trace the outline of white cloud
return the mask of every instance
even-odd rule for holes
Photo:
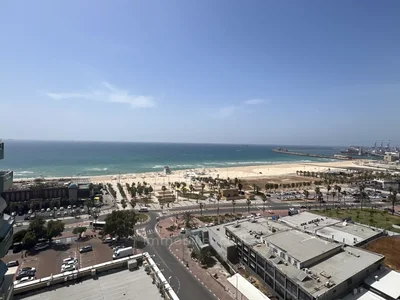
[[[265,102],[263,99],[251,99],[244,101],[244,104],[247,105],[256,105],[261,104]]]
[[[85,93],[55,93],[47,92],[46,95],[51,98],[55,100],[82,99],[87,100],[100,101],[112,103],[116,103],[127,104],[134,108],[145,108],[154,107],[155,105],[154,99],[152,97],[141,95],[132,95],[129,91],[120,89],[113,85],[107,82],[102,82],[102,89],[97,90],[93,90],[89,92]]]
[[[226,106],[221,108],[213,114],[214,117],[219,118],[226,118],[232,116],[235,111],[238,108],[235,106]]]

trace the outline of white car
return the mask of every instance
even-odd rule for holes
[[[29,210],[28,213],[29,215],[33,213],[32,210]]]
[[[73,207],[70,205],[69,204],[67,208],[70,209]]]
[[[69,257],[64,259],[63,260],[63,264],[69,264],[67,263],[72,262],[77,263],[77,259],[73,257]]]
[[[19,222],[18,222],[14,224],[15,227],[19,227],[23,226],[23,223]]]
[[[11,215],[13,217],[15,217],[17,213],[16,212],[12,212]]]
[[[64,207],[60,207],[59,210],[62,211],[64,210]]]
[[[75,265],[64,265],[61,267],[61,271],[62,273],[64,272],[68,272],[76,270],[76,269]]]
[[[22,279],[16,281],[16,284],[20,284],[26,282],[28,282],[34,280],[34,277],[25,277],[21,278]]]
[[[52,210],[49,208],[47,208],[46,211],[49,212]]]

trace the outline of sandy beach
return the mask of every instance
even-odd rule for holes
[[[323,172],[329,170],[348,169],[346,168],[365,166],[365,160],[354,160],[352,161],[340,161],[324,162],[302,163],[293,163],[277,164],[250,166],[219,168],[191,169],[181,170],[170,170],[173,172],[169,175],[164,175],[159,172],[138,173],[95,176],[87,177],[92,183],[103,183],[118,180],[122,183],[131,182],[145,181],[156,187],[166,185],[170,182],[182,181],[189,182],[191,176],[207,176],[225,178],[251,179],[295,175],[297,171]],[[28,180],[33,180],[31,179],[15,179],[15,181]],[[58,178],[45,178],[49,180]]]

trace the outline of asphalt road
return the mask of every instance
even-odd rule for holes
[[[167,280],[170,278],[170,283],[180,299],[192,299],[196,300],[213,299],[215,298],[198,280],[193,277],[186,267],[179,262],[177,260],[169,251],[168,247],[179,238],[169,239],[162,239],[154,232],[147,235],[147,243],[141,250],[148,253],[153,256],[153,260],[158,264],[164,275]],[[158,215],[154,213],[149,213],[150,217],[150,221],[145,224],[137,226],[137,229],[144,228],[148,231],[154,231],[156,223],[157,223],[156,218]]]

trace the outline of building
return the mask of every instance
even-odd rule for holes
[[[14,220],[11,216],[3,213],[7,206],[5,199],[0,196],[0,258],[4,257],[7,253],[12,243],[13,230]],[[0,299],[5,300],[12,299],[13,285],[13,274],[8,274],[8,268],[4,262],[0,259]],[[13,171],[0,171],[0,195],[9,188],[11,187],[13,180]],[[0,139],[0,159],[4,159],[4,144]]]
[[[280,218],[279,221],[293,228],[298,229],[307,233],[315,235],[326,240],[333,241],[351,246],[360,246],[384,234],[382,230],[371,229],[370,227],[359,224],[355,224],[348,221],[344,221],[307,212],[302,212],[302,213],[290,216]]]
[[[193,230],[191,231],[189,236],[188,238],[192,246],[192,248],[196,255],[200,256],[202,252],[207,250],[210,248],[209,241],[209,233],[207,229],[205,228],[198,228],[200,229]]]
[[[119,299],[180,300],[169,283],[148,253],[143,253],[136,255],[73,271],[55,275],[15,285],[14,294],[14,299],[18,300],[21,299],[31,300],[36,299],[57,299],[61,300],[66,299],[70,300],[93,299]]]
[[[400,191],[400,184],[398,181],[388,180],[374,180],[373,182],[376,188],[388,191],[388,190],[392,189],[396,191]]]
[[[55,201],[57,206],[61,206],[61,200],[67,200],[76,201],[93,197],[95,193],[99,191],[99,189],[97,185],[85,183],[72,183],[68,180],[55,180],[45,181],[41,178],[27,182],[17,182],[12,184],[9,189],[0,193],[1,197],[5,199],[10,211],[28,211],[31,207],[32,203],[36,208],[34,209],[40,209],[44,206],[48,208],[50,201]]]
[[[232,200],[242,198],[241,196],[240,198],[239,192],[237,188],[232,188],[230,189],[222,189],[220,190],[221,198],[227,200]]]
[[[255,275],[274,291],[280,299],[323,300],[338,299],[361,284],[366,277],[378,269],[384,257],[364,250],[325,239],[295,228],[291,225],[262,218],[254,218],[249,220],[243,220],[213,227],[209,229],[210,244],[222,259],[234,264],[239,262],[248,271]]]
[[[155,191],[155,195],[161,205],[162,204],[167,203],[174,202],[176,198],[175,199],[175,195],[173,191],[169,190],[161,191],[163,190],[157,190],[159,191]]]
[[[388,163],[394,162],[395,161],[399,159],[399,155],[398,153],[394,153],[388,152],[386,153],[385,153],[384,157],[384,161]]]

